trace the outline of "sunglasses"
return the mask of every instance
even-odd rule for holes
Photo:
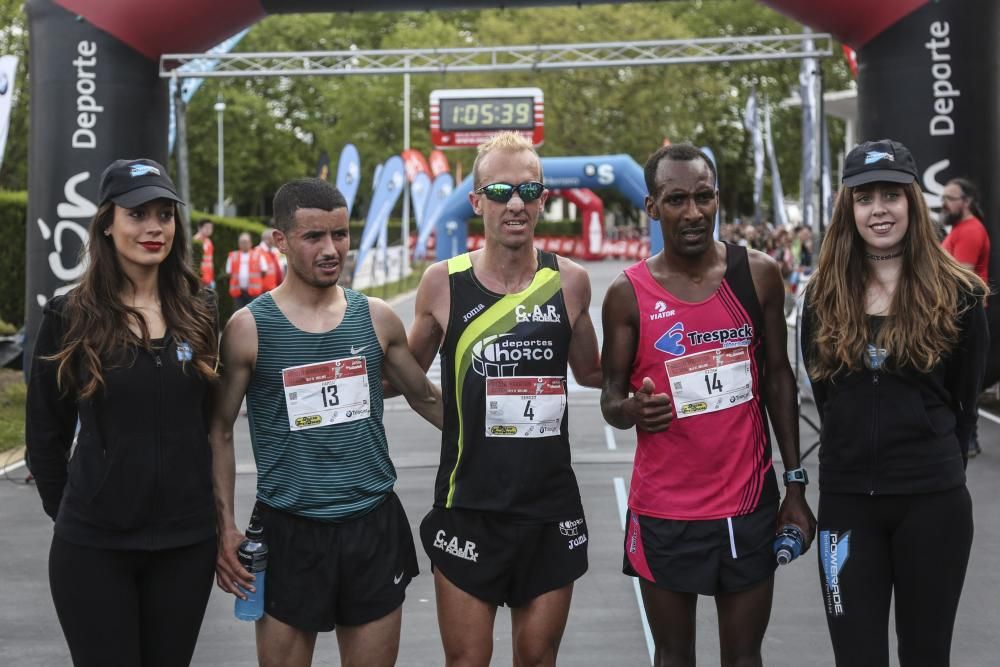
[[[514,185],[506,183],[493,183],[485,185],[476,190],[475,193],[484,195],[491,201],[502,203],[507,203],[516,191],[523,202],[528,203],[532,202],[540,198],[546,187],[543,183],[535,181],[531,181]]]

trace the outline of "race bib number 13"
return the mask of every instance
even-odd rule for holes
[[[683,418],[723,410],[750,401],[753,397],[750,359],[748,347],[742,346],[707,351],[667,361],[665,365],[677,418]]]
[[[365,357],[353,357],[288,368],[282,371],[284,390],[290,431],[302,430],[363,419],[369,417],[371,405]]]

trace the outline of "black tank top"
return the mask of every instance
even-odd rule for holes
[[[572,330],[563,298],[556,255],[538,251],[538,269],[530,285],[519,293],[504,295],[490,292],[476,279],[468,253],[448,260],[451,296],[449,322],[441,350],[444,417],[441,459],[435,487],[435,506],[501,512],[513,519],[539,523],[558,520],[582,510],[576,477],[571,469],[566,402],[566,374]]]

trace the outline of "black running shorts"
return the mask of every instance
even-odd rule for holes
[[[269,551],[265,592],[265,610],[268,615],[297,629],[312,632],[333,630],[336,625],[357,626],[379,619],[398,608],[403,602],[407,585],[418,572],[414,541],[404,509],[395,493],[390,493],[381,505],[363,516],[344,522],[324,522],[287,513],[257,503]]]
[[[433,566],[460,589],[480,599],[497,605],[522,606],[544,593],[562,588],[582,576],[588,568],[587,551],[588,533],[582,511],[557,522],[538,524],[517,523],[501,515],[468,510],[433,508],[420,525],[421,540]]]
[[[772,576],[777,565],[773,550],[776,528],[777,504],[770,504],[746,515],[715,520],[691,521],[663,519],[628,513],[623,572],[628,575],[641,577],[666,590],[711,595],[749,589]]]

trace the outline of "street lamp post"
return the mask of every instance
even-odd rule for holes
[[[216,213],[220,216],[224,215],[224,145],[223,116],[226,106],[220,95],[217,99],[214,108],[217,113],[217,133],[218,155],[217,159],[218,169],[217,179],[218,181],[218,195]]]

